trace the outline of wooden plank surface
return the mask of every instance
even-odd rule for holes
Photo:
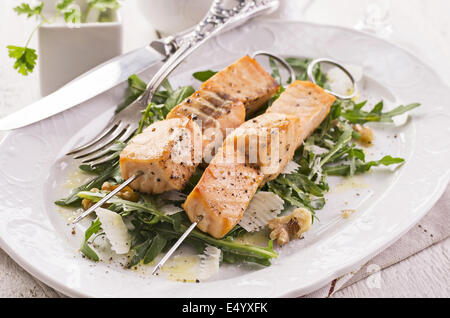
[[[375,274],[357,282],[335,293],[331,298],[360,297],[435,297],[446,298],[450,296],[450,238],[446,239],[404,260],[385,269],[379,273]]]

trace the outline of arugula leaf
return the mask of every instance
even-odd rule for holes
[[[414,103],[403,106],[405,105],[401,105],[388,112],[381,114],[381,120],[379,121],[387,121],[392,122],[392,117],[394,117],[400,115],[413,109],[420,106],[422,104],[418,103]]]
[[[310,180],[307,176],[303,175],[300,173],[294,173],[282,176],[281,180],[285,180],[286,184],[288,185],[295,186],[295,188],[299,188],[303,190],[303,191],[307,193],[318,197],[322,197],[324,193],[324,189],[321,188],[316,184]]]
[[[164,105],[165,111],[166,112],[164,116],[174,107],[180,103],[186,98],[193,94],[196,90],[191,86],[185,86],[179,88],[170,95],[167,99]]]
[[[7,46],[9,53],[9,57],[10,57],[16,60],[14,64],[14,68],[21,74],[26,76],[33,71],[36,64],[37,55],[36,50],[26,47],[22,47],[9,45],[11,46]]]
[[[156,121],[165,119],[170,110],[196,91],[190,86],[181,87],[174,91],[171,86],[168,80],[166,80],[161,84],[167,91],[160,91],[156,92],[148,106],[143,112],[136,135],[137,134],[141,133],[144,128]],[[118,108],[115,112],[119,112],[129,105],[141,95],[145,91],[147,84],[134,74],[128,78],[128,86],[125,101]]]
[[[88,241],[92,235],[97,233],[100,229],[101,225],[101,223],[99,219],[97,219],[91,223],[90,227],[86,230],[84,239],[81,247],[80,250],[85,256],[94,261],[99,261],[99,258],[95,251],[89,246]]]
[[[210,70],[204,70],[206,71],[201,71],[193,73],[193,77],[202,82],[204,82],[211,78],[213,76],[218,72]]]
[[[356,164],[355,169],[355,173],[364,173],[368,171],[373,167],[382,165],[387,166],[395,164],[401,164],[406,161],[402,158],[395,158],[388,155],[377,161],[372,161],[365,163],[360,162]],[[340,164],[342,165],[326,166],[323,168],[324,172],[328,175],[339,176],[350,176],[350,164]]]
[[[265,259],[261,258],[251,257],[253,256],[245,256],[233,253],[226,251],[222,251],[222,259],[224,263],[234,264],[239,263],[246,262],[259,264],[265,266],[270,266],[271,264],[270,260]]]
[[[322,166],[329,161],[332,156],[334,155],[341,149],[350,142],[350,141],[352,137],[352,133],[353,129],[350,127],[346,127],[346,128],[332,149],[326,154],[325,155],[320,162],[320,166]]]
[[[194,93],[196,91],[190,86],[181,87],[168,96],[164,104],[160,105],[150,102],[146,109],[144,111],[140,121],[139,126],[136,132],[137,135],[142,132],[144,128],[157,121],[165,119],[165,118],[172,108],[179,104],[186,98]]]
[[[366,102],[358,104],[354,104],[353,108],[352,108],[345,111],[340,115],[351,123],[358,124],[363,124],[369,122],[393,122],[392,118],[396,116],[400,115],[413,109],[421,105],[418,103],[413,103],[405,106],[401,105],[388,112],[382,113],[383,106],[383,102],[378,103],[371,111],[363,111],[362,108]]]
[[[119,106],[116,110],[116,114],[122,110],[132,103],[134,101],[145,91],[147,84],[139,78],[139,76],[135,74],[132,75],[128,77],[128,86],[126,90],[126,94],[125,101],[121,104]]]
[[[349,157],[358,159],[364,162],[365,160],[365,155],[362,149],[354,148],[353,148],[349,150]]]
[[[167,239],[162,236],[158,233],[153,239],[149,248],[145,255],[144,260],[144,264],[147,264],[153,261],[159,254],[163,250],[167,243]]]
[[[301,207],[307,207],[307,205],[298,197],[298,193],[293,193],[292,188],[287,185],[283,184],[277,182],[277,178],[276,180],[268,182],[267,184],[268,190],[276,194],[280,197],[286,202],[292,205],[292,206]]]
[[[169,95],[173,93],[174,90],[173,89],[168,79],[166,77],[166,80],[165,78],[161,84],[161,86],[165,88],[167,91]]]
[[[18,15],[25,14],[27,15],[27,18],[29,18],[36,15],[40,15],[42,11],[44,4],[45,3],[40,2],[32,8],[30,5],[31,4],[23,3],[20,5],[13,8],[13,9]]]
[[[132,246],[134,253],[133,257],[129,263],[128,263],[127,267],[130,268],[138,264],[145,256],[152,242],[152,238],[149,238],[135,246]]]
[[[376,114],[381,115],[384,105],[383,101],[381,101],[375,105],[371,111],[371,113],[372,113]]]
[[[114,195],[109,202],[123,209],[143,211],[159,217],[161,222],[149,225],[144,224],[148,231],[158,234],[162,234],[163,237],[170,235],[175,238],[179,237],[186,231],[190,224],[185,214],[179,213],[169,216],[160,211],[148,201],[138,202],[133,202],[121,199]],[[244,256],[269,260],[278,257],[271,246],[266,248],[245,244],[238,243],[227,239],[216,239],[196,229],[189,234],[188,238],[206,243],[217,247],[228,252]],[[105,193],[89,192],[78,192],[78,197],[88,199],[94,202],[97,202],[106,195]]]
[[[111,157],[111,159],[104,163],[95,165],[87,164],[80,164],[79,169],[85,172],[98,175],[104,174],[110,167],[116,163],[119,157],[121,152],[125,147],[126,143],[118,141],[115,141],[112,145],[108,147],[109,154]],[[117,181],[120,179],[118,175],[114,175],[113,178]]]
[[[299,72],[306,72],[307,69],[309,64],[311,61],[311,59],[301,59],[297,58],[289,57],[285,59],[288,64]]]
[[[296,80],[309,80],[307,73],[308,66],[312,60],[310,59],[302,59],[290,57],[291,58],[286,58],[286,62],[296,71]],[[321,70],[320,64],[317,64],[313,70],[313,75],[316,81],[317,85],[324,87],[327,81],[326,75]]]
[[[159,120],[163,119],[161,114],[159,117],[158,114],[160,110],[158,110],[158,106],[151,102],[146,108],[143,113],[143,114],[139,123],[139,126],[135,134],[140,134],[143,130],[143,129],[151,124],[156,121]]]

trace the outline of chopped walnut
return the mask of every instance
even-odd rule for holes
[[[133,190],[133,189],[128,186],[127,186],[118,193],[117,192],[117,196],[125,200],[136,202],[139,200],[139,194]],[[101,190],[110,192],[111,191],[118,187],[120,185],[112,185],[108,182],[104,182],[102,185]],[[81,203],[82,204],[82,208],[85,210],[89,209],[90,207],[94,205],[94,202],[88,199],[83,199]],[[89,191],[93,192],[99,192],[100,190],[96,188],[94,188]],[[102,206],[105,207],[105,205]]]
[[[310,211],[306,209],[302,208],[297,208],[289,215],[278,217],[269,221],[268,226],[271,231],[270,236],[271,240],[277,240],[278,245],[283,245],[287,243],[291,240],[301,238],[303,233],[309,230],[312,223],[312,215]]]
[[[127,186],[117,193],[118,194],[116,195],[125,200],[136,202],[137,202],[139,198],[139,194],[132,189],[131,187]],[[104,182],[101,189],[104,191],[111,191],[118,187],[120,185],[112,185],[108,182]]]
[[[83,199],[81,203],[82,207],[84,210],[88,210],[90,207],[94,205],[94,202],[88,199]],[[89,191],[93,192],[97,192],[96,193],[100,191],[100,190],[96,188],[93,188]]]
[[[355,124],[357,125],[354,125],[354,130],[358,132],[360,134],[360,138],[358,139],[359,143],[363,145],[364,146],[371,146],[373,142],[374,136],[374,134],[372,130],[368,127],[363,126],[359,124]]]

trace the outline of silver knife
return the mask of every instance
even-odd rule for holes
[[[158,40],[154,41],[149,45],[112,59],[96,67],[73,80],[53,93],[26,107],[12,114],[0,119],[0,131],[15,129],[26,126],[57,114],[84,102],[127,80],[130,75],[141,72],[165,60],[173,54],[183,42],[185,38],[190,36],[192,29],[188,29],[175,36],[171,36]],[[277,9],[279,4],[279,0],[250,0],[255,7],[260,7],[260,10],[255,10],[253,14],[246,18],[252,18],[258,15],[270,13]],[[230,27],[225,30],[226,31],[248,21],[246,20],[238,21]]]

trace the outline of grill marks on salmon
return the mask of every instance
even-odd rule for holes
[[[202,215],[203,219],[197,226],[203,231],[208,233],[217,238],[225,236],[240,220],[254,194],[264,183],[277,177],[294,155],[295,150],[304,140],[326,117],[335,98],[318,86],[308,82],[294,81],[281,95],[265,113],[246,122],[226,138],[222,147],[205,171],[202,177],[183,205],[191,221]]]
[[[193,145],[194,140],[200,140],[200,129],[192,120],[185,118],[175,118],[156,122],[148,127],[140,134],[134,137],[130,142],[122,151],[120,157],[120,167],[122,176],[125,180],[140,171],[145,173],[129,185],[134,189],[143,192],[154,193],[160,193],[175,189],[181,189],[197,167],[195,149]]]
[[[238,101],[243,102],[246,110],[246,114],[249,115],[257,110],[271,98],[279,90],[279,85],[272,76],[268,74],[260,64],[254,59],[248,56],[244,56],[236,62],[232,64],[203,83],[200,89],[213,92],[227,100]]]
[[[246,114],[244,104],[240,101],[230,101],[222,98],[214,92],[200,90],[196,92],[191,96],[175,107],[171,111],[166,118],[191,118],[202,128],[202,141],[203,157],[213,151],[220,146],[223,141],[227,128],[236,128],[244,122]]]
[[[146,128],[141,134],[133,138],[120,154],[120,166],[123,178],[127,179],[140,170],[145,174],[130,184],[133,189],[149,193],[160,193],[171,190],[181,190],[190,178],[203,158],[212,157],[216,149],[220,147],[226,135],[226,129],[234,129],[243,123],[248,112],[253,112],[269,100],[279,87],[278,83],[252,58],[245,56],[216,74],[203,84],[199,90],[172,109],[164,121],[155,123]],[[192,164],[187,164],[173,157],[173,153],[177,154],[177,149],[181,149],[187,159],[193,159]],[[178,131],[182,131],[186,136],[179,140]],[[198,137],[199,130],[203,135]]]

